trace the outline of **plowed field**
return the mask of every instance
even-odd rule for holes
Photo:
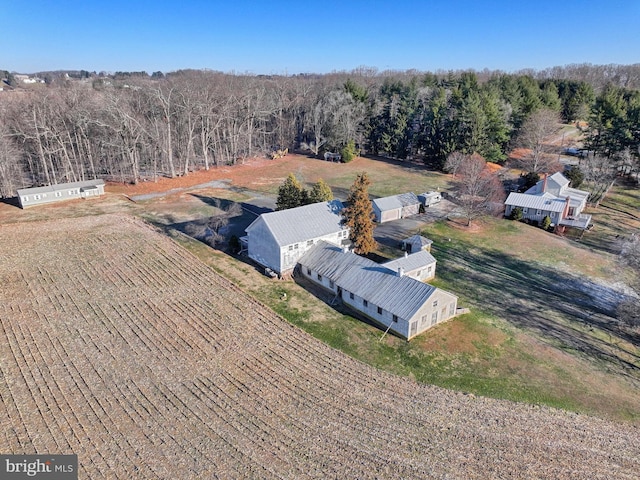
[[[474,397],[419,384],[375,370],[333,350],[278,317],[167,238],[140,221],[120,214],[0,226],[0,453],[77,453],[81,478],[161,478],[165,479],[232,478],[528,478],[636,478],[640,469],[640,432],[637,428],[550,409]]]

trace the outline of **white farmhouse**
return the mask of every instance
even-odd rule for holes
[[[299,259],[300,273],[309,280],[332,292],[348,306],[364,315],[383,328],[392,331],[397,335],[408,340],[437,324],[457,315],[457,296],[405,275],[401,267],[396,271],[334,245],[324,242],[319,242]]]
[[[289,209],[262,214],[246,228],[246,236],[240,239],[250,258],[259,264],[272,270],[280,275],[292,272],[299,258],[319,241],[325,241],[338,246],[349,244],[349,229],[342,224],[341,212],[343,205],[339,200],[327,201]]]
[[[559,172],[549,176],[545,175],[543,179],[538,182],[524,193],[510,193],[505,203],[505,216],[510,216],[515,208],[521,208],[524,219],[540,222],[547,216],[551,219],[551,223],[561,229],[565,227],[573,227],[586,229],[591,222],[592,215],[582,214],[587,202],[589,192],[568,187],[571,182]]]

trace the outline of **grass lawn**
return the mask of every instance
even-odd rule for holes
[[[629,274],[617,265],[615,255],[616,240],[639,227],[640,190],[617,186],[598,209],[593,210],[595,228],[580,238],[561,238],[525,224],[490,218],[469,229],[445,221],[425,227],[424,234],[434,241],[432,252],[438,261],[436,285],[459,295],[459,305],[471,308],[472,313],[439,325],[410,342],[388,335],[383,338],[381,330],[355,318],[351,312],[327,305],[326,300],[292,281],[271,281],[250,265],[175,232],[174,238],[213,268],[296,325],[335,348],[372,365],[420,381],[480,395],[549,405],[640,424],[640,336],[619,329],[613,316],[619,285]],[[233,177],[233,188],[200,192],[199,204],[185,192],[178,198],[157,199],[137,206],[137,212],[157,225],[169,225],[215,210],[205,202],[207,196],[243,201],[251,197],[251,192],[273,195],[290,171],[309,184],[323,178],[339,198],[344,198],[357,173],[366,171],[372,180],[371,195],[382,196],[405,191],[419,192],[446,188],[450,177],[417,166],[376,159],[359,158],[348,164],[336,164],[294,155],[258,166],[251,175]],[[393,249],[381,253],[394,256]]]
[[[335,348],[372,365],[424,382],[481,395],[556,406],[640,424],[640,336],[619,328],[613,314],[619,286],[631,276],[615,262],[620,242],[632,232],[640,231],[640,189],[627,185],[616,186],[597,209],[590,209],[595,227],[585,234],[561,238],[524,224],[491,218],[468,230],[448,221],[426,227],[423,233],[434,241],[433,252],[438,261],[436,285],[459,295],[461,306],[472,308],[472,313],[439,325],[409,343],[387,334],[383,339],[381,330],[355,318],[352,313],[329,306],[325,301],[292,281],[270,281],[254,267],[175,232],[172,236],[206,263],[301,328]],[[239,169],[224,168],[204,174],[198,185],[210,181],[213,174],[228,180],[232,188],[191,188],[138,203],[127,200],[134,187],[114,187],[106,197],[24,210],[6,204],[0,205],[0,223],[7,223],[120,212],[135,214],[168,231],[182,228],[186,222],[216,214],[219,210],[212,198],[247,202],[256,192],[273,196],[290,171],[309,185],[323,177],[338,198],[345,198],[356,175],[366,170],[372,181],[370,192],[375,197],[407,191],[446,190],[450,177],[413,164],[381,159],[358,158],[348,164],[338,164],[291,154],[285,158]],[[400,254],[389,247],[382,252],[387,257]]]

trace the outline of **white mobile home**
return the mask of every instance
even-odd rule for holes
[[[29,188],[17,190],[17,193],[20,205],[23,209],[28,207],[73,199],[94,197],[104,194],[105,181],[101,179],[84,181]]]

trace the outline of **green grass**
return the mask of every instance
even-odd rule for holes
[[[472,312],[431,329],[410,342],[388,335],[383,338],[381,330],[323,302],[294,282],[269,280],[247,264],[228,256],[213,253],[207,245],[177,236],[179,242],[219,272],[267,305],[288,321],[329,345],[373,366],[426,383],[479,395],[550,406],[626,421],[640,422],[640,349],[627,339],[617,338],[598,324],[590,326],[580,321],[580,306],[559,288],[550,301],[539,293],[576,277],[615,279],[617,274],[613,254],[588,248],[585,241],[576,242],[560,238],[525,224],[498,219],[487,219],[478,231],[456,228],[446,221],[428,225],[423,233],[434,241],[433,254],[438,260],[437,278],[432,284],[458,294],[460,306],[471,307]],[[380,178],[374,194],[397,193],[431,178],[428,172],[408,172],[400,178]],[[632,209],[639,198],[637,192],[616,191],[611,201]],[[326,179],[332,186],[341,185],[347,188],[353,180],[352,175]],[[397,254],[392,248],[379,252],[391,258]],[[635,362],[636,370],[624,371],[619,365],[631,365]]]

